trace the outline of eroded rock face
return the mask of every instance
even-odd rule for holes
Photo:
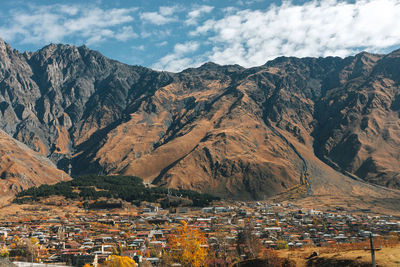
[[[87,48],[52,44],[34,53],[20,53],[0,41],[0,127],[6,132],[56,163],[58,167],[66,171],[71,162],[73,175],[92,173],[136,175],[160,185],[188,188],[230,197],[249,199],[260,199],[277,193],[298,183],[300,173],[305,169],[309,170],[317,188],[331,183],[338,187],[349,177],[400,189],[400,91],[398,86],[400,63],[398,50],[386,56],[364,53],[343,59],[335,57],[321,58],[278,58],[259,67],[247,69],[237,66],[221,66],[211,63],[175,74],[155,71],[142,67],[126,65],[106,58],[100,54]]]

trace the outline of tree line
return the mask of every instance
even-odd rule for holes
[[[63,196],[68,199],[91,200],[96,200],[100,198],[120,199],[139,206],[142,201],[153,202],[162,202],[165,206],[165,197],[174,196],[191,200],[192,206],[203,207],[209,205],[214,200],[220,199],[209,194],[202,194],[196,191],[180,189],[169,189],[161,187],[149,187],[144,184],[141,178],[133,176],[109,176],[87,175],[75,178],[70,181],[65,181],[52,185],[45,184],[38,187],[32,187],[26,190],[19,192],[14,200],[15,203],[24,203],[34,201],[54,195]]]

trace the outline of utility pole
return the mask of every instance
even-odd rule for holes
[[[376,267],[375,252],[375,250],[373,244],[373,237],[371,232],[369,236],[370,238],[370,243],[371,255],[372,263],[372,267]]]
[[[71,163],[69,163],[68,168],[68,175],[71,176],[71,173],[72,167]]]

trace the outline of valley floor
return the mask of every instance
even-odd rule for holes
[[[254,257],[263,251],[276,251],[282,259],[288,259],[297,266],[367,266],[369,259],[369,234],[373,233],[378,266],[399,266],[400,258],[400,214],[395,212],[395,205],[383,209],[379,202],[374,206],[374,199],[359,199],[316,195],[293,201],[286,200],[277,204],[272,201],[249,202],[235,201],[225,201],[215,202],[212,206],[204,208],[179,207],[175,209],[163,210],[155,203],[144,203],[139,208],[126,203],[122,209],[96,210],[84,209],[81,202],[66,199],[58,195],[28,204],[11,204],[0,208],[0,247],[7,247],[14,262],[33,259],[21,252],[26,251],[31,241],[36,240],[40,253],[36,255],[36,262],[73,262],[78,258],[82,257],[90,263],[97,254],[99,259],[104,259],[120,248],[123,254],[133,258],[137,255],[141,255],[149,261],[163,261],[160,246],[167,250],[169,237],[182,222],[186,221],[189,226],[200,230],[205,234],[210,251],[209,257],[229,264]],[[309,257],[313,252],[317,252],[317,256]]]

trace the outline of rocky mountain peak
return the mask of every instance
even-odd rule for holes
[[[91,174],[116,174],[135,175],[155,184],[193,189],[241,199],[258,199],[270,196],[297,184],[302,172],[308,171],[314,180],[315,190],[325,190],[332,187],[339,188],[356,179],[396,188],[400,186],[398,149],[400,142],[398,103],[400,93],[397,83],[399,63],[396,58],[366,53],[342,59],[338,57],[310,58],[280,57],[261,66],[247,69],[238,65],[222,66],[212,63],[177,73],[160,72],[137,66],[129,66],[110,59],[86,47],[52,44],[31,54],[8,53],[0,59],[0,128],[38,153],[51,159],[60,169],[67,171],[71,164],[72,175]]]
[[[387,57],[400,57],[400,49],[396,49],[398,50],[395,50],[388,54]]]
[[[12,50],[10,46],[2,39],[0,37],[0,57],[6,57],[7,55],[8,54],[12,52]]]
[[[4,49],[6,45],[3,39],[1,37],[0,39],[0,49]]]

